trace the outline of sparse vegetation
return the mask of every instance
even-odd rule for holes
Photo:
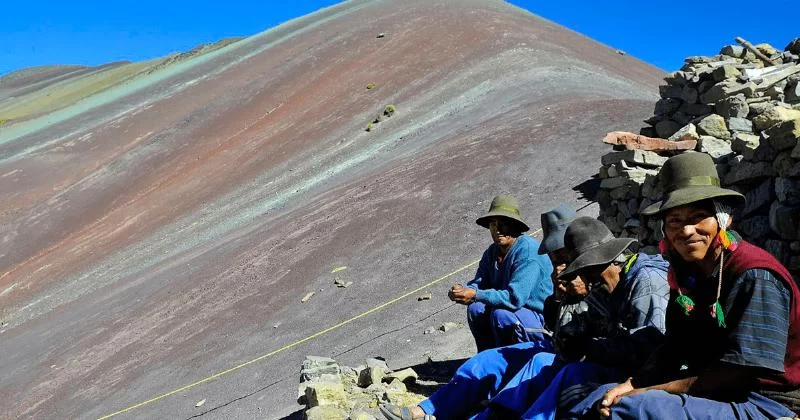
[[[369,123],[365,129],[366,132],[369,132],[373,130],[373,123]]]
[[[372,122],[374,124],[376,124],[382,121],[382,117],[381,114],[376,114],[376,115]]]
[[[396,108],[395,105],[389,104],[384,108],[383,115],[390,117],[396,112]]]
[[[378,86],[374,83],[369,83],[366,85],[366,89],[369,90],[375,89]]]
[[[10,119],[4,119],[0,118],[0,127],[4,126],[5,125],[11,121]]]

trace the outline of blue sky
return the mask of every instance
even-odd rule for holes
[[[287,20],[336,3],[336,0],[226,1],[173,0],[103,1],[24,0],[6,2],[0,15],[0,75],[24,67],[47,64],[72,64],[95,65],[118,60],[143,60],[190,49],[198,44],[215,41],[225,37],[253,35]],[[793,37],[800,37],[800,27],[790,23],[791,3],[797,0],[774,0],[764,7],[754,2],[709,0],[682,3],[641,1],[535,1],[511,0],[512,3],[667,70],[679,68],[686,55],[711,55],[740,35],[755,43],[768,41],[781,50]]]

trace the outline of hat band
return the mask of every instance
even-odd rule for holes
[[[498,205],[491,207],[490,212],[501,210],[514,214],[519,215],[519,210],[515,208],[499,205]]]
[[[700,186],[707,186],[720,187],[720,182],[719,178],[711,176],[693,176],[695,177],[684,178],[673,184],[666,189],[672,191],[679,189],[687,187]]]

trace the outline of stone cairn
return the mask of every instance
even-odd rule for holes
[[[639,211],[662,198],[663,189],[655,175],[669,156],[690,151],[705,152],[714,159],[724,187],[739,191],[747,197],[747,204],[734,218],[737,230],[745,239],[766,249],[775,256],[797,276],[800,272],[800,38],[794,40],[781,52],[767,44],[753,45],[738,37],[738,45],[724,46],[718,55],[688,57],[681,69],[665,77],[665,84],[659,87],[661,99],[656,103],[653,116],[645,121],[649,126],[640,130],[640,134],[621,132],[610,132],[603,141],[614,146],[614,151],[603,156],[599,173],[601,189],[597,197],[600,207],[600,218],[617,236],[638,238],[648,252],[656,252],[655,244],[663,237],[656,221],[639,217]]]
[[[427,397],[410,391],[419,380],[417,373],[411,367],[393,373],[384,360],[373,358],[367,359],[364,365],[354,368],[340,365],[333,359],[325,357],[308,356],[302,364],[300,378],[301,382],[298,388],[298,402],[306,405],[305,418],[309,420],[373,420],[383,417],[376,408],[382,403],[389,403],[401,406],[414,406]]]

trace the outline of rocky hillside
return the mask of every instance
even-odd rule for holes
[[[500,1],[357,1],[340,4],[207,53],[178,60],[170,65],[113,64],[101,69],[47,68],[5,79],[0,116],[12,120],[0,127],[0,325],[0,411],[10,418],[97,418],[135,405],[126,415],[138,418],[186,418],[210,411],[215,418],[277,418],[302,409],[295,401],[297,368],[307,354],[332,357],[344,365],[355,366],[373,355],[393,356],[392,368],[474,352],[471,342],[454,333],[423,335],[424,327],[446,321],[463,322],[463,308],[448,306],[444,292],[450,282],[465,281],[472,270],[463,270],[430,288],[432,300],[404,299],[338,328],[328,329],[472,262],[488,243],[488,234],[473,222],[498,191],[516,194],[534,231],[540,214],[562,201],[582,208],[595,191],[596,158],[605,150],[596,140],[613,129],[634,129],[651,113],[662,71]],[[216,378],[157,400],[151,399],[208,377]],[[213,375],[268,353],[245,368],[220,376]],[[46,92],[60,101],[45,103]],[[596,216],[596,205],[582,211]]]

